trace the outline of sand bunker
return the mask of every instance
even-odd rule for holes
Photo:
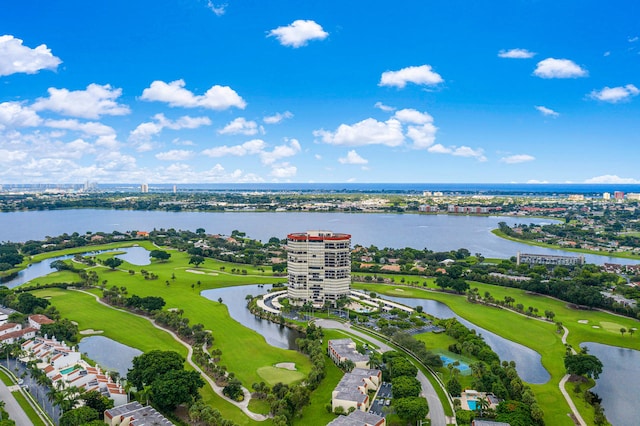
[[[210,272],[200,271],[202,270],[187,269],[186,272],[203,275],[217,276],[219,274],[217,273]]]
[[[405,291],[403,289],[395,288],[394,291],[403,292]]]
[[[275,365],[275,367],[289,370],[294,371],[296,370],[295,363],[291,362],[283,362]]]
[[[578,320],[578,323],[583,324],[588,324],[589,322],[589,320],[584,319],[582,320]]]
[[[592,328],[596,329],[600,329],[601,327],[597,325],[593,325]]]
[[[103,330],[99,330],[87,329],[85,330],[79,331],[79,334],[84,335],[91,335],[102,334],[103,332]]]

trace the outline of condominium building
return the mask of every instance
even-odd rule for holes
[[[336,233],[329,231],[309,231],[305,233],[292,233],[287,236],[288,270],[288,296],[291,304],[300,305],[310,302],[317,306],[323,305],[327,302],[333,303],[342,296],[348,296],[350,289],[351,277],[350,246],[351,238],[350,234]]]

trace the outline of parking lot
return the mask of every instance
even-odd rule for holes
[[[377,397],[379,398],[383,398],[388,399],[392,398],[392,387],[391,383],[384,382],[380,385],[380,389],[378,391]]]

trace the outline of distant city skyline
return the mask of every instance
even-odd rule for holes
[[[164,5],[149,1],[92,3],[76,0],[49,4],[28,0],[3,4],[0,30],[0,183],[107,183],[128,182],[141,184],[316,182],[587,183],[640,184],[637,160],[640,156],[640,46],[639,5],[632,1],[479,1],[410,1],[393,4],[371,1],[251,1],[186,0]]]

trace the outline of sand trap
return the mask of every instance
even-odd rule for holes
[[[394,291],[403,292],[405,291],[403,289],[395,288]]]
[[[77,326],[79,324],[75,321],[71,321],[72,324]]]
[[[588,324],[589,322],[589,320],[584,320],[585,319],[581,320],[578,320],[578,323],[583,324]]]
[[[289,370],[294,371],[296,370],[295,363],[291,362],[283,362],[275,365],[275,367]]]
[[[84,335],[91,335],[102,334],[103,332],[103,330],[99,330],[87,329],[85,330],[79,331],[79,334]]]
[[[597,325],[593,325],[592,328],[596,329],[600,329],[601,327]]]
[[[186,272],[203,275],[217,276],[218,274],[219,273],[207,272],[199,270],[187,269]]]

